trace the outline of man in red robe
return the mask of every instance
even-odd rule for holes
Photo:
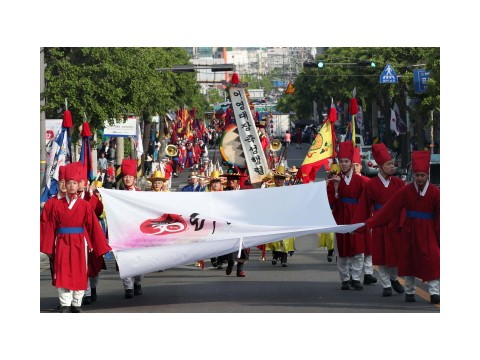
[[[333,182],[334,186],[327,187],[327,192],[335,220],[339,225],[348,224],[353,224],[353,216],[358,205],[358,201],[363,190],[365,183],[360,176],[353,172],[352,163],[354,148],[351,141],[340,142],[338,155],[341,174],[333,176],[329,181]],[[350,290],[350,286],[357,290],[363,290],[360,280],[363,268],[365,247],[363,234],[358,233],[354,234],[349,233],[345,234],[337,233],[335,253],[337,254],[337,266],[339,271],[341,282],[341,290]],[[349,263],[351,267],[349,271]]]
[[[379,168],[379,175],[373,178],[366,184],[353,220],[354,223],[364,222],[383,207],[387,201],[395,195],[397,191],[405,186],[404,181],[392,175],[395,170],[394,163],[388,150],[383,143],[377,143],[372,146],[373,156]],[[399,218],[395,218],[389,223],[384,226],[375,228],[371,232],[367,230],[365,235],[369,237],[371,242],[370,249],[372,252],[372,261],[374,265],[378,265],[380,276],[380,280],[383,288],[382,297],[392,296],[392,287],[398,293],[403,293],[404,289],[398,280],[398,241],[400,236],[399,227]]]
[[[106,240],[104,233],[90,204],[86,201],[78,197],[78,185],[82,177],[79,167],[70,163],[65,170],[65,175],[67,194],[53,204],[51,212],[42,212],[40,222],[40,251],[54,260],[53,285],[58,288],[58,294],[62,312],[71,312],[78,313],[83,312],[81,305],[83,296],[86,289],[88,280],[87,267],[87,252],[92,252],[97,257],[101,257],[111,249]]]
[[[429,183],[430,157],[429,151],[412,151],[412,164],[414,181],[401,189],[372,217],[366,221],[366,227],[372,229],[389,224],[393,219],[401,217],[402,211],[406,210],[406,215],[401,224],[401,237],[399,241],[398,272],[400,276],[405,276],[405,302],[415,302],[415,281],[417,277],[428,283],[431,304],[440,304],[440,189],[436,186]]]

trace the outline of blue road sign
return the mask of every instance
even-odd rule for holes
[[[414,92],[418,94],[419,93],[423,93],[427,91],[428,90],[427,83],[427,82],[429,78],[430,71],[427,71],[423,69],[413,70],[414,80]]]
[[[387,64],[380,76],[380,83],[398,83],[398,78],[393,68],[390,64]]]

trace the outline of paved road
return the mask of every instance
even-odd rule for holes
[[[297,239],[295,254],[289,258],[288,267],[273,266],[270,261],[260,261],[261,251],[253,247],[250,260],[245,266],[246,278],[236,278],[235,271],[228,277],[223,270],[213,269],[207,259],[203,270],[191,264],[144,275],[144,294],[130,299],[125,299],[121,281],[113,260],[107,260],[107,270],[101,272],[98,288],[98,301],[84,307],[88,313],[439,313],[440,307],[431,305],[423,284],[419,284],[416,303],[405,303],[403,295],[396,294],[389,298],[381,297],[382,288],[379,284],[365,286],[364,291],[342,291],[335,262],[328,263],[326,259],[326,249],[317,247],[317,235],[307,235]],[[58,301],[56,290],[51,284],[48,262],[41,258],[40,285],[40,313],[56,312]],[[300,167],[308,147],[304,145],[303,150],[297,150],[293,147],[289,152],[288,165]],[[179,188],[187,183],[188,170],[173,180],[173,188]],[[284,211],[296,211],[293,207]],[[323,177],[321,172],[317,178]]]

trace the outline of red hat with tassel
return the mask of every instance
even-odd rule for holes
[[[385,162],[392,160],[391,156],[385,144],[381,143],[377,143],[372,145],[372,154],[378,166],[382,166]]]
[[[343,159],[345,158],[350,160],[351,162],[353,159],[354,149],[353,144],[352,142],[347,140],[348,141],[340,142],[339,145],[338,159]]]
[[[352,161],[352,163],[360,164],[361,163],[360,148],[355,146]]]
[[[429,173],[430,171],[430,151],[426,150],[422,150],[424,151],[413,151],[412,154],[412,166],[413,172],[418,172]]]
[[[122,174],[123,176],[130,175],[135,177],[136,176],[137,168],[137,161],[134,159],[123,159],[122,162],[121,166]]]

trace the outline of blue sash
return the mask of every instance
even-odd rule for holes
[[[417,211],[407,211],[407,217],[412,218],[417,218],[421,219],[432,220],[434,219],[434,215],[433,213],[429,213]]]
[[[351,204],[356,204],[358,203],[358,199],[354,198],[340,198],[340,201]]]
[[[375,205],[374,203],[374,209],[377,210],[381,209],[383,206],[383,204],[376,203]]]
[[[82,227],[62,227],[57,229],[57,233],[60,234],[80,234],[84,232],[84,228]]]

